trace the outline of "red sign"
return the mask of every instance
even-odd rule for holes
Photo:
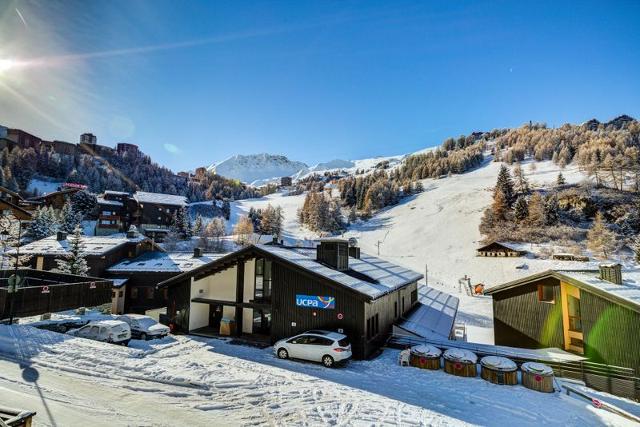
[[[85,189],[89,188],[85,185],[76,183],[63,183],[63,185],[62,186],[66,188],[72,188]]]
[[[338,313],[337,316],[338,319],[341,320],[345,317],[344,316],[343,313]]]
[[[599,409],[602,408],[602,402],[597,399],[593,398],[592,397],[592,402],[593,406]]]
[[[94,282],[90,282],[90,289],[95,289],[96,287],[96,283]]]
[[[42,289],[41,293],[46,294],[46,293],[50,293],[49,288],[48,286],[43,286]]]

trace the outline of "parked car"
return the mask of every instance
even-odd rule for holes
[[[37,322],[30,324],[30,326],[33,326],[39,329],[47,330],[61,333],[65,333],[69,330],[76,329],[81,327],[87,324],[90,320],[82,319],[63,319],[59,320],[53,320]]]
[[[331,367],[340,362],[344,362],[352,357],[351,345],[347,336],[335,332],[320,330],[311,330],[296,336],[278,341],[274,346],[274,351],[277,357],[284,359],[290,358],[307,360],[316,362],[320,362],[327,367]]]
[[[143,340],[166,337],[170,331],[169,327],[161,324],[148,316],[137,314],[125,314],[123,315],[116,316],[117,319],[125,322],[130,326],[132,337]]]
[[[119,320],[102,320],[100,321],[93,321],[82,327],[81,328],[68,331],[67,333],[74,336],[105,342],[113,343],[127,346],[131,338],[131,329],[127,323]]]

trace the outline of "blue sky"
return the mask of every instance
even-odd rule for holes
[[[80,132],[93,131],[106,146],[121,141],[136,143],[155,160],[175,170],[190,169],[237,154],[268,152],[311,163],[338,158],[350,159],[405,153],[438,144],[445,138],[474,131],[513,126],[532,120],[557,125],[596,117],[604,121],[624,113],[640,118],[640,2],[559,2],[369,1],[271,1],[267,2],[177,1],[30,1],[5,0],[0,2],[0,56],[24,65],[0,71],[0,123],[29,130],[45,138],[76,141]]]

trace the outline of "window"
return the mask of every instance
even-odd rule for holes
[[[252,332],[255,334],[264,334],[266,335],[270,333],[271,319],[271,311],[268,309],[254,309],[253,314],[253,327]]]
[[[418,294],[417,289],[411,292],[411,305],[414,305],[417,301]]]
[[[554,287],[550,285],[538,285],[538,300],[541,302],[554,303]]]
[[[580,305],[580,300],[572,295],[567,295],[567,303],[569,322],[569,330],[575,332],[582,332],[581,318]]]
[[[152,287],[146,287],[145,289],[145,293],[146,299],[154,299],[154,293],[155,295],[154,288]]]
[[[119,297],[123,297],[123,291],[119,291]]]
[[[368,319],[367,320],[367,339],[371,339],[379,334],[379,316],[380,315],[376,314]]]
[[[255,262],[255,277],[254,300],[270,300],[272,284],[272,262],[263,258],[258,258]]]
[[[398,304],[396,300],[394,303],[394,318],[397,318],[398,316]]]
[[[112,298],[115,298],[116,296],[116,291],[112,291]]]
[[[135,288],[135,287],[131,289],[131,298],[133,299],[137,299],[138,297],[138,288]]]
[[[405,299],[403,295],[402,300],[402,314],[406,313],[405,312]]]

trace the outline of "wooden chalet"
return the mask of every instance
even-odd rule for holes
[[[57,191],[52,192],[36,197],[28,199],[27,202],[32,203],[36,205],[50,206],[57,210],[61,209],[69,198],[75,193],[82,190],[82,188],[73,186],[74,187],[65,187]]]
[[[633,369],[640,377],[640,340],[638,334],[640,327],[640,271],[622,271],[620,264],[604,264],[597,270],[549,270],[491,288],[485,293],[493,297],[494,336],[496,344],[516,347],[533,348],[556,347],[587,357],[589,361]]]
[[[522,256],[527,253],[514,248],[504,243],[494,241],[490,243],[481,247],[476,250],[477,256],[486,257],[518,257]]]
[[[157,238],[162,239],[168,232],[172,224],[174,215],[176,211],[187,205],[187,199],[183,196],[138,191],[132,195],[132,199],[136,201],[135,209],[131,214],[131,222],[137,226],[142,233],[152,238]]]
[[[422,275],[386,261],[364,254],[341,239],[328,239],[320,242],[317,248],[301,248],[270,244],[251,245],[160,283],[159,289],[168,288],[167,318],[174,327],[185,332],[210,335],[229,334],[268,343],[311,329],[327,329],[345,333],[351,340],[354,358],[366,358],[384,344],[391,331],[393,324],[418,303],[417,283]]]
[[[28,222],[32,220],[32,214],[33,206],[25,202],[23,198],[18,193],[1,186],[0,187],[0,215],[6,215],[10,214],[19,220]]]
[[[133,259],[125,259],[107,269],[104,276],[111,278],[118,284],[117,294],[116,310],[120,313],[135,313],[144,314],[148,311],[167,307],[168,288],[157,289],[156,284],[209,263],[223,256],[223,254],[203,253],[199,247],[192,252],[169,252],[159,251],[147,252]]]
[[[82,241],[83,249],[88,266],[90,276],[102,277],[106,269],[126,258],[134,258],[147,251],[153,250],[154,246],[150,240],[136,233],[130,233],[105,236],[83,236]],[[68,255],[70,246],[66,233],[58,232],[56,235],[32,242],[19,248],[20,255],[31,255],[28,263],[31,268],[38,270],[52,270],[57,268],[57,260]],[[15,255],[17,250],[12,250],[8,254]]]

